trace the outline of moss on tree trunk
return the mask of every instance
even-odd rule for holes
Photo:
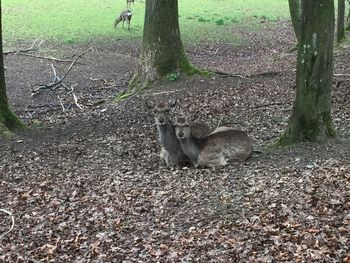
[[[350,0],[346,1],[348,2],[348,12],[346,21],[345,30],[348,30],[346,31],[350,30]]]
[[[199,72],[189,61],[185,53],[182,43],[180,35],[178,16],[178,0],[146,0],[146,4],[144,28],[143,43],[138,66],[130,85],[133,90],[146,86],[150,83],[165,76],[170,73],[180,73],[191,74]]]
[[[15,116],[9,108],[6,91],[4,71],[3,60],[2,36],[2,32],[1,11],[1,1],[0,4],[0,53],[1,51],[0,58],[0,137],[9,137],[12,133],[14,131],[20,130],[24,128],[25,127],[21,121]]]
[[[338,7],[337,24],[337,43],[339,43],[345,39],[345,21],[344,23],[345,17],[345,0],[338,0]]]
[[[292,115],[289,121],[288,128],[278,142],[279,145],[288,145],[305,140],[313,142],[318,141],[323,141],[328,137],[336,137],[336,132],[333,126],[331,115],[331,100],[330,91],[332,83],[333,69],[334,15],[334,6],[333,1],[325,0],[316,1],[302,0],[302,28],[298,51],[296,86],[297,86],[296,99],[294,103]]]

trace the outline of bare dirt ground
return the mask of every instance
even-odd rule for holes
[[[11,226],[11,218],[0,210],[0,262],[346,262],[350,262],[350,112],[349,108],[350,76],[336,75],[332,95],[334,123],[342,140],[319,144],[305,144],[289,149],[271,149],[266,147],[278,138],[286,127],[295,94],[294,88],[296,53],[286,53],[294,44],[294,38],[289,24],[283,21],[264,24],[265,30],[258,32],[246,32],[236,29],[229,33],[242,35],[247,43],[239,47],[225,43],[207,43],[185,47],[194,65],[249,77],[245,78],[227,76],[182,78],[176,81],[163,83],[149,91],[150,96],[178,98],[191,113],[200,109],[199,117],[214,126],[223,117],[223,124],[246,129],[253,140],[255,147],[263,151],[244,163],[236,163],[214,170],[188,167],[172,168],[163,167],[159,159],[160,148],[152,116],[145,108],[141,96],[135,96],[117,104],[112,103],[115,94],[124,89],[136,66],[140,43],[125,41],[62,46],[52,43],[44,43],[41,51],[33,53],[70,59],[93,45],[93,49],[81,58],[64,81],[68,86],[77,84],[74,88],[74,93],[83,109],[77,108],[72,94],[61,88],[55,91],[45,90],[31,97],[31,89],[38,84],[49,84],[53,79],[51,61],[15,54],[5,56],[8,94],[14,110],[32,129],[10,141],[0,141],[0,208],[12,212],[15,221],[13,230],[1,237]],[[335,50],[335,73],[350,74],[350,49],[341,47]],[[70,63],[57,63],[59,76],[63,75]],[[28,47],[31,43],[23,43],[17,46]],[[60,99],[66,111],[62,109]]]

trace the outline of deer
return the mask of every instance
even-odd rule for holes
[[[127,4],[127,7],[131,6],[131,2],[132,3],[134,4],[134,0],[126,0]]]
[[[213,167],[226,165],[232,161],[246,161],[252,156],[253,150],[253,146],[251,141],[246,132],[229,127],[219,127],[209,134],[201,138],[197,138],[191,134],[191,128],[189,118],[186,116],[176,116],[174,124],[176,135],[180,142],[181,147],[184,153],[191,161],[194,167]]]
[[[170,110],[176,106],[176,100],[171,100],[167,101],[163,100],[159,100],[155,103],[149,100],[145,100],[147,108],[153,110],[155,122],[158,132],[160,144],[162,145],[160,156],[163,161],[167,166],[186,165],[191,165],[191,161],[184,153],[181,147],[181,145],[176,135],[174,127],[172,123]],[[192,135],[196,138],[200,138],[209,134],[212,130],[206,123],[197,121],[198,122],[193,122],[191,126],[192,130]]]
[[[126,21],[128,25],[128,30],[130,30],[130,24],[132,16],[132,14],[131,10],[128,9],[128,10],[123,11],[117,19],[115,21],[114,26],[115,30],[117,26],[120,22],[123,22],[122,27],[123,29],[124,27],[124,22]]]

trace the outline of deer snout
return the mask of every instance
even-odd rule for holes
[[[182,131],[179,131],[177,134],[177,135],[180,139],[183,138],[184,134]]]
[[[163,117],[159,117],[159,119],[158,119],[160,124],[164,124],[165,122],[165,118]]]

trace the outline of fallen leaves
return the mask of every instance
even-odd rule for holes
[[[0,241],[0,262],[284,262],[350,262],[350,185],[349,142],[333,142],[322,145],[303,144],[291,149],[264,150],[245,163],[237,163],[218,169],[170,168],[162,166],[159,159],[159,145],[152,118],[144,108],[142,99],[136,96],[117,105],[103,104],[103,108],[85,108],[84,112],[70,110],[64,114],[56,110],[39,119],[47,125],[57,125],[50,130],[37,130],[33,136],[0,145],[5,154],[0,161],[0,208],[11,210],[16,222],[14,229]],[[182,99],[183,107],[193,112],[200,110],[199,117],[209,122],[214,127],[223,116],[222,124],[247,129],[257,148],[262,148],[275,140],[285,128],[294,96],[292,87],[294,79],[293,56],[287,56],[281,61],[264,60],[271,50],[267,44],[261,49],[259,45],[240,48],[215,43],[215,62],[226,70],[239,70],[250,75],[279,67],[286,71],[276,76],[263,76],[249,79],[209,78],[196,77],[159,87]],[[334,106],[335,118],[340,134],[349,135],[349,108],[336,99]],[[11,220],[0,213],[0,235],[11,226]],[[93,93],[90,99],[79,94],[79,103],[93,102],[106,95]],[[344,86],[333,92],[333,98],[343,97]],[[211,62],[207,57],[196,58],[204,65]],[[345,54],[341,64],[347,65],[349,54]],[[279,34],[278,41],[285,44]]]

